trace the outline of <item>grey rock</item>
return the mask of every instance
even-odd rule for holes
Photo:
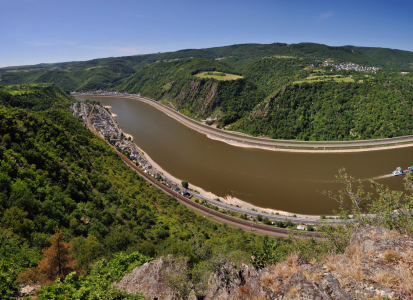
[[[166,300],[175,300],[175,295],[168,285],[164,277],[164,272],[168,267],[163,257],[161,258],[154,260],[136,268],[129,274],[125,275],[121,281],[113,284],[116,288],[124,290],[128,293],[131,294],[141,293],[151,298],[156,298]]]
[[[385,229],[371,226],[354,229],[351,235],[350,244],[345,254],[336,255],[331,259],[312,265],[300,259],[290,262],[282,262],[257,271],[251,264],[244,264],[238,269],[231,261],[222,260],[215,267],[215,272],[209,277],[205,300],[219,299],[224,300],[253,299],[265,300],[276,299],[280,300],[295,299],[343,300],[384,298],[391,299],[413,299],[413,292],[400,290],[396,285],[385,286],[376,281],[375,276],[379,272],[388,272],[385,274],[400,274],[400,267],[398,262],[392,262],[384,261],[385,256],[390,250],[406,264],[406,253],[413,250],[413,239]],[[169,268],[162,257],[151,262],[134,269],[132,273],[127,275],[118,283],[113,284],[118,288],[124,289],[130,293],[140,292],[151,298],[166,299],[171,300],[176,298],[163,277],[163,270]],[[198,300],[193,289],[187,299]],[[413,261],[409,261],[412,267],[413,273]]]

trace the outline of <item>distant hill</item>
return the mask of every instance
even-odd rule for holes
[[[413,57],[413,52],[387,48],[371,47],[341,46],[337,47],[313,43],[288,44],[282,43],[274,43],[272,44],[239,44],[227,46],[198,49],[186,49],[173,52],[169,52],[153,54],[118,57],[95,59],[87,61],[44,64],[0,68],[0,70],[11,70],[37,68],[49,68],[58,67],[65,68],[70,67],[74,69],[95,67],[100,66],[105,66],[113,64],[124,64],[137,70],[145,65],[158,61],[193,57],[196,58],[208,58],[212,59],[228,57],[232,57],[238,60],[259,57],[278,55],[288,55],[296,57],[308,57],[346,61],[350,61],[360,64],[371,64],[379,67],[412,69]]]
[[[367,107],[360,107],[357,116],[353,113],[347,112],[347,119],[333,122],[326,110],[326,118],[318,119],[317,127],[306,128],[314,116],[305,119],[308,124],[301,123],[292,117],[302,115],[301,109],[312,110],[310,106],[320,101],[333,107],[337,106],[336,92],[344,86],[352,90],[360,90],[360,85],[364,85],[361,97],[365,97],[380,106],[377,111],[384,111],[382,106],[388,104],[380,99],[388,99],[392,103],[399,101],[398,107],[409,108],[413,99],[399,91],[410,93],[413,67],[413,52],[382,48],[347,46],[335,47],[312,43],[289,44],[276,43],[272,44],[243,44],[203,49],[187,49],[174,52],[97,59],[79,62],[71,62],[0,69],[0,85],[12,85],[36,83],[52,83],[71,91],[84,91],[107,90],[132,93],[140,93],[177,109],[186,115],[199,120],[209,118],[209,122],[223,128],[243,131],[256,135],[264,135],[276,138],[301,139],[355,139],[375,137],[385,137],[412,134],[408,126],[401,126],[403,121],[409,122],[406,114],[396,120],[392,116],[377,114],[377,118],[381,118],[384,123],[373,121],[366,127],[356,127],[355,122],[364,122],[363,114],[370,114]],[[300,100],[290,107],[289,119],[283,119],[277,110],[275,119],[286,126],[287,131],[277,130],[265,114],[266,121],[261,119],[259,106],[270,102],[281,88],[288,90],[300,91]],[[345,123],[338,134],[330,134],[314,133],[317,128],[331,128],[331,122]],[[384,96],[380,94],[382,84],[390,84],[390,92]],[[296,90],[293,84],[312,84],[312,88]],[[208,76],[208,71],[221,73],[226,77]],[[326,81],[335,81],[333,85],[314,84]],[[375,67],[381,69],[365,72],[367,67]],[[290,95],[291,100],[296,98],[295,92]],[[295,125],[296,129],[288,127],[290,123]],[[376,128],[371,132],[369,125]],[[332,89],[330,94],[324,88]],[[313,87],[320,87],[314,92]]]
[[[0,86],[0,105],[11,108],[19,107],[20,108],[30,109],[34,111],[39,111],[51,108],[68,108],[71,100],[73,102],[73,97],[65,90],[54,84],[24,84],[20,85],[15,85],[3,87]]]
[[[235,64],[255,58],[282,56],[282,57],[309,58],[321,60],[329,59],[338,62],[351,62],[362,65],[379,67],[388,69],[413,70],[413,52],[384,48],[346,46],[336,47],[312,43],[289,44],[281,43],[271,44],[242,44],[201,49],[187,49],[174,52],[95,59],[87,61],[46,64],[0,68],[0,85],[5,85],[25,83],[36,83],[53,82],[69,90],[80,90],[89,91],[97,89],[112,89],[118,81],[156,62],[171,61],[188,58],[204,58],[213,60],[218,59]]]

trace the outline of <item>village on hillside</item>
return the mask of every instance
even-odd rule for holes
[[[350,62],[342,62],[338,64],[334,64],[334,63],[328,61],[324,61],[320,66],[321,67],[331,67],[332,72],[334,68],[336,70],[334,71],[346,70],[350,70],[362,72],[370,72],[377,73],[375,72],[381,68],[376,67],[371,67],[361,66],[357,64]]]
[[[81,118],[82,122],[85,126],[86,128],[88,125],[87,118],[89,111],[89,106],[86,104],[82,102],[75,102],[77,103],[71,102],[70,106],[70,110],[74,117],[77,118]]]

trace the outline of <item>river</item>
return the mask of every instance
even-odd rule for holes
[[[326,190],[338,191],[342,186],[334,180],[339,169],[345,167],[348,173],[363,180],[364,185],[369,186],[368,179],[374,179],[395,189],[403,189],[402,177],[385,177],[398,166],[405,168],[413,164],[413,147],[374,151],[347,153],[304,153],[271,151],[249,148],[236,147],[223,142],[210,139],[205,135],[190,129],[152,106],[133,99],[110,97],[92,97],[103,105],[112,106],[111,111],[117,115],[116,120],[125,132],[133,135],[135,143],[165,170],[174,176],[198,186],[219,196],[230,195],[260,207],[270,208],[299,214],[328,215],[338,208],[337,204],[319,192]],[[80,100],[87,99],[87,96],[75,96]]]

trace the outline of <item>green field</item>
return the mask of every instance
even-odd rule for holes
[[[236,80],[244,77],[242,76],[231,74],[226,73],[211,71],[207,71],[209,72],[204,72],[193,75],[200,78],[212,78],[218,80],[223,80],[221,81],[228,80]]]
[[[41,84],[35,83],[37,84],[30,84],[14,85],[4,86],[3,88],[9,93],[13,95],[16,95],[26,93],[30,93],[34,91],[35,89],[33,88],[40,87],[38,88],[50,86],[52,84],[48,83],[39,83]]]
[[[347,82],[354,82],[354,78],[353,80],[352,76],[345,76],[345,77],[338,75],[329,75],[321,76],[311,75],[306,78],[302,80],[295,81],[292,83],[297,84],[306,82],[309,83],[324,81]]]

